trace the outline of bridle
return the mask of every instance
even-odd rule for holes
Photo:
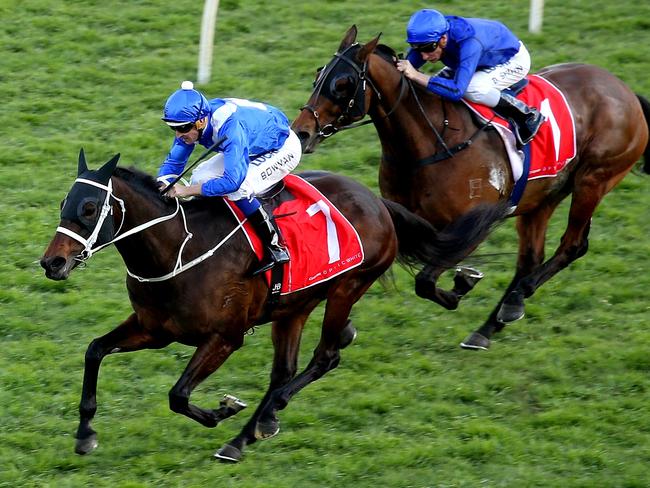
[[[366,113],[365,104],[365,99],[367,84],[371,87],[380,101],[381,94],[371,79],[367,75],[368,59],[361,66],[351,58],[353,49],[361,46],[357,43],[353,43],[341,52],[335,53],[333,60],[322,68],[314,86],[313,98],[317,99],[321,94],[330,75],[334,73],[335,67],[342,61],[351,67],[356,74],[356,84],[351,96],[345,104],[345,110],[336,120],[323,126],[320,121],[320,115],[314,107],[308,104],[302,106],[301,110],[307,110],[313,114],[316,124],[319,137],[327,138],[340,131],[359,127],[371,123],[371,119],[357,121],[347,125],[337,127],[334,123],[341,124],[348,120],[365,117]],[[400,91],[397,101],[384,117],[389,117],[395,110],[400,103],[406,91],[403,74],[400,83]],[[339,78],[334,78],[330,83],[330,89],[333,84]]]
[[[158,282],[168,280],[193,267],[210,257],[238,231],[246,223],[245,218],[215,246],[190,262],[183,264],[182,259],[183,250],[193,235],[188,229],[185,211],[178,198],[175,198],[176,204],[176,210],[170,214],[156,218],[135,227],[121,234],[120,233],[125,220],[126,208],[123,200],[114,195],[111,179],[106,185],[95,181],[83,178],[77,178],[74,182],[96,187],[106,192],[105,198],[96,223],[88,238],[85,238],[79,234],[67,228],[61,226],[57,227],[56,231],[68,236],[82,244],[84,248],[74,259],[80,264],[84,263],[98,251],[114,243],[161,223],[172,219],[181,214],[186,235],[180,247],[175,265],[172,271],[162,276],[149,278],[141,277],[133,273],[127,268],[127,274],[140,282]],[[105,221],[108,216],[113,214],[113,208],[111,204],[111,198],[119,203],[121,211],[121,221],[117,231],[113,232],[109,240],[94,247]]]
[[[97,221],[88,238],[86,238],[68,228],[60,226],[55,230],[70,237],[84,246],[83,250],[74,258],[78,262],[83,263],[99,250],[115,241],[115,234],[118,234],[122,227],[124,222],[125,210],[124,202],[113,195],[112,183],[110,179],[106,185],[96,181],[83,178],[77,178],[73,184],[79,183],[96,187],[102,190],[106,193]],[[113,208],[111,204],[111,198],[115,199],[120,205],[122,212],[122,218],[119,226],[116,232],[111,231],[111,236],[108,242],[100,244],[96,247],[93,247],[97,241],[102,228],[107,217],[113,214]],[[65,208],[65,203],[62,210],[62,212]]]
[[[381,94],[371,79],[367,76],[368,59],[360,66],[352,57],[352,48],[359,47],[359,43],[354,43],[341,52],[335,53],[333,60],[327,65],[325,65],[315,83],[315,89],[311,99],[317,99],[321,94],[328,78],[339,62],[343,61],[353,68],[357,76],[356,85],[352,96],[348,101],[344,111],[334,122],[321,126],[320,115],[314,107],[308,104],[300,108],[310,111],[313,115],[318,129],[317,136],[324,138],[330,137],[337,132],[362,126],[371,123],[372,119],[363,120],[339,127],[335,126],[353,117],[363,118],[366,114],[365,103],[366,82],[370,85],[380,101]],[[452,147],[448,147],[444,139],[444,134],[449,125],[446,115],[443,114],[442,132],[436,128],[427,115],[414,86],[413,82],[400,73],[400,89],[398,97],[395,103],[382,118],[388,118],[395,111],[402,101],[406,91],[410,91],[416,103],[418,110],[435,136],[441,151],[415,162],[415,167],[436,163],[443,160],[451,158],[457,153],[471,146],[477,136],[491,125],[491,119],[479,126],[477,130],[466,140]],[[445,108],[444,99],[442,99],[443,113]],[[355,107],[358,114],[351,113]],[[338,79],[330,80],[330,85]]]

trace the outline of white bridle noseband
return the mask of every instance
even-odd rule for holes
[[[86,238],[71,230],[61,226],[57,227],[56,231],[66,235],[82,244],[84,248],[75,259],[83,263],[98,251],[111,244],[165,221],[173,219],[179,212],[182,216],[186,236],[180,248],[174,268],[171,272],[159,277],[145,278],[134,274],[127,268],[128,275],[141,282],[158,282],[172,278],[210,257],[244,225],[246,218],[241,222],[213,248],[186,264],[182,264],[182,253],[187,243],[194,235],[188,230],[186,216],[178,198],[176,198],[176,210],[171,214],[154,219],[137,226],[122,234],[118,235],[124,223],[126,212],[124,201],[113,194],[112,182],[109,178],[108,186],[94,181],[82,178],[77,178],[74,183],[82,183],[97,187],[103,190],[107,193],[96,224],[90,236]],[[112,211],[111,198],[115,199],[120,205],[122,213],[121,222],[112,240],[93,248],[106,218]]]
[[[110,203],[110,198],[113,197],[120,203],[122,210],[122,221],[116,233],[120,230],[124,221],[125,207],[123,201],[113,195],[112,188],[112,183],[110,179],[107,186],[94,181],[82,178],[76,178],[75,183],[82,183],[97,187],[106,191],[106,197],[102,206],[98,220],[90,236],[86,238],[71,230],[61,226],[57,227],[56,231],[66,235],[70,237],[83,245],[85,249],[75,258],[83,262],[90,258],[95,252],[115,241],[113,241],[103,244],[93,249],[93,246],[97,239],[105,220],[109,214],[112,214],[112,207]]]

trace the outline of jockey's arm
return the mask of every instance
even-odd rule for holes
[[[462,42],[459,51],[459,62],[457,67],[453,67],[454,73],[454,77],[451,79],[439,76],[434,76],[429,79],[427,85],[428,90],[450,100],[458,101],[462,98],[466,91],[471,79],[475,73],[483,51],[481,43],[475,38],[470,38]]]
[[[158,173],[159,178],[164,176],[171,175],[177,176],[181,174],[194,148],[194,145],[186,144],[180,138],[175,138],[171,148],[166,158],[160,167]]]
[[[238,190],[245,179],[248,169],[249,162],[248,145],[248,139],[245,131],[237,121],[231,119],[225,122],[216,136],[226,135],[227,139],[223,147],[224,165],[224,170],[221,176],[207,181],[201,185],[201,194],[205,196],[223,196],[234,192]]]

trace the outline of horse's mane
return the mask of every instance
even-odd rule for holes
[[[155,179],[150,175],[133,167],[128,168],[117,167],[114,172],[114,176],[123,180],[142,193],[154,194],[154,195],[159,196],[158,185]]]
[[[385,61],[391,65],[397,70],[395,61],[398,57],[398,55],[394,49],[387,45],[383,44],[378,44],[374,50],[374,54],[376,54]],[[433,94],[426,89],[426,88],[414,82],[413,86],[419,95],[430,96]]]
[[[114,171],[113,176],[125,182],[139,194],[147,196],[150,201],[154,202],[158,202],[166,207],[170,205],[173,200],[165,198],[160,194],[158,183],[154,177],[144,172],[133,167],[126,168],[122,167],[117,167]]]
[[[151,202],[155,202],[165,208],[175,205],[175,200],[161,195],[157,180],[150,175],[133,167],[126,168],[122,167],[117,167],[114,172],[113,176],[123,181],[135,191],[139,194],[147,197]],[[221,198],[196,198],[191,200],[181,202],[186,211],[191,212],[203,209],[212,209],[209,211],[214,211],[215,207],[221,209]]]
[[[378,44],[375,49],[374,52],[381,57],[392,64],[394,64],[394,59],[398,57],[396,52],[390,47],[384,44]]]

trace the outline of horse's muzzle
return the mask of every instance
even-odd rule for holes
[[[295,131],[300,141],[303,153],[306,154],[313,153],[318,142],[320,142],[319,133],[313,133],[307,130],[298,130],[300,131]]]
[[[75,267],[75,261],[67,259],[61,256],[44,256],[40,261],[40,265],[44,268],[46,277],[53,280],[64,280],[68,278],[70,271]]]

